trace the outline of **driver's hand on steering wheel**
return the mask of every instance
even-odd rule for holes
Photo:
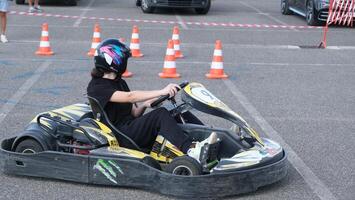
[[[177,84],[172,83],[168,84],[164,89],[162,89],[163,96],[164,95],[170,94],[169,95],[170,98],[174,96],[175,96],[178,91],[178,89],[181,89],[179,85]]]

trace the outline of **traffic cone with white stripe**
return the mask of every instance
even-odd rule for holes
[[[140,50],[140,46],[139,31],[138,26],[134,26],[133,28],[131,40],[130,47],[132,55],[132,57],[138,58],[136,57],[143,57],[143,55]]]
[[[206,77],[210,79],[221,79],[228,78],[228,74],[227,76],[224,72],[223,65],[223,57],[222,48],[222,44],[220,40],[217,40],[215,46],[215,48],[213,58],[211,65],[210,73],[206,74]]]
[[[122,74],[122,78],[123,77],[127,78],[132,76],[133,74],[134,73],[130,72],[126,69],[126,71]],[[119,41],[123,43],[125,43],[125,39],[123,38],[119,38]]]
[[[95,54],[96,49],[100,42],[101,42],[101,38],[100,27],[98,23],[96,23],[94,29],[94,31],[92,41],[91,47],[88,53],[86,54],[89,56],[94,56]]]
[[[49,39],[48,24],[46,23],[45,22],[42,26],[41,40],[40,42],[39,49],[34,53],[37,55],[44,55],[49,56],[47,55],[52,55],[54,54],[52,50],[51,49]]]
[[[179,78],[180,76],[181,75],[177,73],[176,68],[175,58],[174,45],[173,40],[169,40],[164,63],[163,72],[158,75],[162,78]]]
[[[174,43],[175,57],[176,58],[182,58],[184,57],[180,49],[180,43],[179,34],[179,30],[178,26],[174,26],[173,31],[172,39]]]

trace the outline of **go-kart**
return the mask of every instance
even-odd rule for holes
[[[164,138],[159,135],[151,149],[144,149],[139,146],[131,139],[112,125],[103,109],[96,99],[89,97],[89,104],[75,104],[39,114],[32,120],[22,133],[17,136],[2,141],[0,152],[0,168],[5,174],[23,175],[48,178],[103,185],[136,187],[159,192],[164,194],[182,197],[222,197],[254,191],[258,188],[281,180],[287,174],[287,160],[285,152],[279,144],[267,138],[263,138],[240,117],[199,83],[185,83],[181,85],[181,103],[177,103],[174,98],[163,96],[151,104],[155,108],[168,99],[172,105],[167,107],[172,116],[176,118],[184,133],[195,141],[201,141],[214,132],[218,135],[217,143],[204,145],[199,161],[186,155]],[[194,115],[190,111],[194,109],[229,120],[235,125],[230,129],[218,128],[205,125]],[[120,140],[127,140],[130,146],[120,146]]]

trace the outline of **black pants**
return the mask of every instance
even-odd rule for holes
[[[158,108],[131,121],[117,127],[121,131],[136,142],[139,147],[150,149],[153,145],[157,136],[157,135],[161,135],[170,142],[177,147],[183,152],[186,153],[190,146],[192,142],[183,132],[181,128],[177,125],[177,121],[171,116],[167,109],[163,108]],[[131,147],[132,145],[118,135],[120,146]]]

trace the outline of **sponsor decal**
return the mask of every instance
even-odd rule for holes
[[[117,184],[117,178],[119,174],[124,175],[123,171],[121,169],[117,163],[115,161],[109,160],[98,159],[98,160],[92,169],[97,170],[102,174],[109,180],[114,183]]]

